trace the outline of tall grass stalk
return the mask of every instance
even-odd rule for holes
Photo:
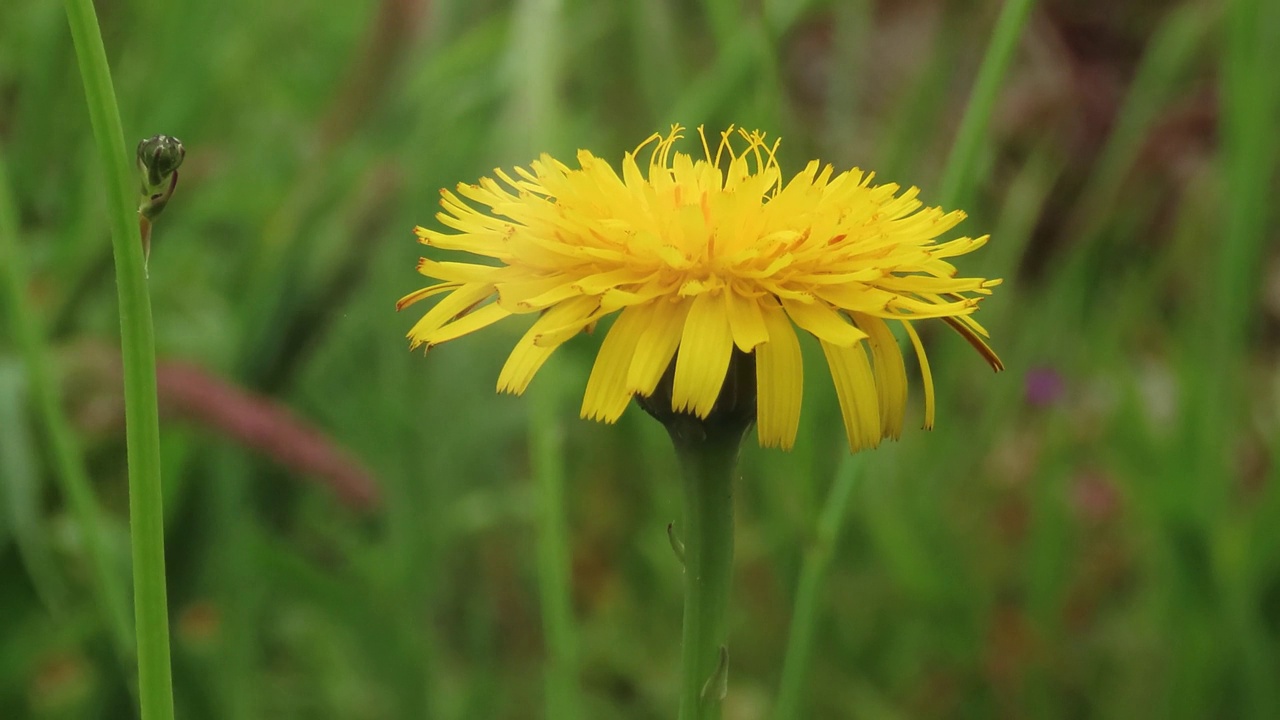
[[[1211,324],[1213,345],[1223,357],[1236,357],[1246,335],[1248,323],[1252,317],[1260,275],[1258,270],[1271,220],[1280,143],[1275,130],[1280,113],[1280,90],[1265,64],[1280,61],[1280,11],[1274,3],[1262,0],[1237,0],[1229,4],[1222,70],[1222,168],[1226,183],[1224,196],[1225,232],[1218,259],[1215,311]]]
[[[1092,256],[1099,238],[1114,219],[1114,208],[1135,163],[1138,159],[1151,126],[1165,114],[1172,103],[1184,100],[1185,80],[1202,54],[1204,44],[1214,25],[1210,7],[1197,3],[1188,3],[1172,10],[1163,18],[1149,40],[1125,98],[1114,121],[1113,128],[1099,154],[1075,209],[1068,220],[1073,246],[1088,249],[1075,252],[1073,257],[1085,260]]]
[[[578,656],[570,590],[570,547],[565,514],[565,480],[563,428],[556,384],[547,383],[531,392],[531,409],[529,436],[532,469],[537,488],[536,544],[541,613],[547,653],[545,698],[546,718],[570,720],[581,717],[581,704],[578,680]]]
[[[777,700],[773,716],[777,720],[788,720],[805,716],[809,710],[804,701],[807,696],[807,679],[820,612],[821,591],[831,564],[835,546],[847,515],[848,504],[857,482],[862,475],[863,457],[859,455],[845,455],[820,514],[815,534],[804,555],[795,600]]]
[[[263,593],[253,554],[252,523],[255,517],[249,502],[249,481],[253,465],[240,449],[227,448],[218,454],[212,464],[210,476],[213,480],[209,508],[217,527],[220,553],[215,562],[220,593],[215,598],[220,614],[215,682],[219,690],[218,717],[224,720],[249,720],[262,716],[260,679],[262,674],[257,652],[259,637],[254,624],[258,606]]]
[[[1275,128],[1280,119],[1280,91],[1270,70],[1280,59],[1280,7],[1269,0],[1234,0],[1227,7],[1221,78],[1221,169],[1223,176],[1223,234],[1218,243],[1211,312],[1201,315],[1199,368],[1212,368],[1198,384],[1188,429],[1198,451],[1190,481],[1219,486],[1213,498],[1215,507],[1227,509],[1238,489],[1209,479],[1231,477],[1239,461],[1240,437],[1247,434],[1243,413],[1245,388],[1240,379],[1250,376],[1244,370],[1249,337],[1258,318],[1256,307],[1269,238],[1273,238],[1275,184],[1280,158],[1280,143]],[[1277,655],[1273,642],[1267,642],[1268,616],[1256,599],[1267,594],[1267,571],[1249,571],[1260,539],[1256,527],[1240,520],[1216,527],[1210,535],[1223,624],[1237,648],[1243,706],[1254,718],[1271,714],[1280,700],[1274,681]]]
[[[103,171],[116,274],[121,329],[136,633],[137,642],[139,703],[142,720],[168,720],[174,716],[165,574],[163,516],[156,379],[152,317],[136,210],[136,190],[103,42],[92,0],[65,0],[65,7],[83,81],[87,105]]]
[[[943,208],[950,209],[965,204],[981,148],[985,143],[992,113],[1015,50],[1035,0],[1008,0],[1003,6],[994,28],[991,40],[987,47],[982,63],[942,176],[938,201]]]
[[[18,238],[17,212],[9,186],[3,156],[0,152],[0,301],[5,307],[9,325],[22,354],[31,391],[53,455],[55,473],[82,537],[92,576],[94,594],[102,610],[117,653],[126,664],[132,664],[134,655],[133,631],[128,613],[128,592],[107,551],[109,544],[103,534],[105,522],[96,498],[72,427],[62,407],[58,383],[51,373],[47,341],[35,310],[28,307],[24,290],[26,279]]]

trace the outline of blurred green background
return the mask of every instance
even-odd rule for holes
[[[420,356],[402,338],[420,310],[394,313],[394,300],[422,285],[412,227],[433,222],[439,189],[551,152],[568,161],[579,146],[611,160],[669,124],[758,127],[781,137],[784,173],[814,158],[871,169],[932,199],[1000,5],[986,1],[676,0],[386,0],[361,3],[114,0],[97,3],[129,145],[158,132],[179,136],[189,149],[177,193],[157,225],[149,270],[159,354],[172,642],[179,718],[543,718],[545,657],[530,441],[541,438],[564,463],[573,630],[583,718],[672,718],[676,704],[682,579],[664,530],[681,512],[674,458],[660,427],[633,407],[615,428],[577,420],[577,408],[600,335],[577,339],[558,352],[523,398],[494,395],[497,372],[525,323],[509,322]],[[923,325],[940,395],[937,430],[921,432],[919,386],[903,440],[849,460],[822,354],[810,345],[802,434],[793,453],[745,449],[740,490],[727,719],[771,717],[802,562],[828,552],[803,718],[1260,718],[1280,716],[1280,269],[1274,208],[1280,111],[1280,2],[1051,2],[1034,7],[1001,90],[975,173],[958,197],[968,234],[992,233],[990,246],[958,262],[964,274],[1007,278],[980,314],[1009,370],[997,376],[942,323]],[[0,4],[0,140],[26,275],[17,311],[39,318],[98,503],[112,575],[125,582],[129,555],[117,315],[100,171],[61,4],[13,0]],[[132,668],[120,660],[95,586],[85,536],[64,496],[9,324],[0,329],[0,718],[129,718]],[[835,476],[854,482],[835,546],[825,545],[816,522]]]

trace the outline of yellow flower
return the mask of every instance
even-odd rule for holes
[[[401,298],[398,309],[436,294],[445,296],[409,330],[412,347],[432,347],[481,329],[512,314],[541,313],[510,354],[498,380],[498,390],[520,394],[555,349],[605,316],[617,314],[595,360],[580,411],[583,417],[612,423],[618,419],[634,395],[649,396],[675,357],[672,410],[706,418],[713,408],[734,349],[755,355],[759,443],[790,449],[797,433],[802,397],[802,359],[795,326],[817,337],[831,369],[851,450],[871,447],[901,434],[908,384],[903,357],[888,321],[899,322],[916,350],[924,386],[926,428],[933,425],[934,399],[929,365],[912,321],[939,317],[967,339],[997,371],[1002,363],[982,339],[988,333],[970,316],[999,280],[960,277],[947,259],[979,248],[988,237],[934,241],[964,219],[964,212],[921,207],[915,187],[900,193],[897,184],[871,185],[873,174],[854,170],[838,174],[815,160],[784,184],[772,144],[759,131],[725,130],[713,154],[702,131],[702,159],[671,151],[683,128],[675,125],[668,135],[655,134],[623,158],[621,176],[605,161],[582,149],[575,169],[547,155],[509,174],[443,191],[438,220],[455,232],[415,229],[422,244],[497,260],[497,264],[419,260],[418,271],[441,282]],[[646,174],[635,157],[652,145]]]

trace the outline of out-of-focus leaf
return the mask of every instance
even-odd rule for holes
[[[0,433],[0,546],[5,545],[10,536],[37,591],[44,602],[55,611],[65,607],[68,589],[55,560],[41,500],[42,482],[27,413],[24,372],[17,363],[0,359]]]

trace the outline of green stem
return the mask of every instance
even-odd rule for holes
[[[258,701],[262,694],[258,681],[263,676],[256,652],[259,635],[254,624],[255,610],[263,593],[255,573],[252,536],[254,518],[249,500],[248,480],[251,476],[251,463],[239,448],[227,448],[219,452],[212,464],[211,502],[208,510],[214,517],[219,553],[212,563],[219,579],[219,593],[216,597],[221,614],[214,681],[220,690],[218,716],[224,720],[248,720],[264,715]]]
[[[972,180],[978,153],[985,141],[991,115],[1014,52],[1035,0],[1007,0],[1003,6],[984,56],[979,72],[940,183],[939,205],[948,209],[963,206],[965,188]]]
[[[681,720],[718,720],[721,715],[721,694],[726,677],[727,615],[733,556],[733,485],[741,436],[713,436],[707,439],[682,441],[673,433],[683,477],[684,505],[683,541],[684,545],[685,587],[682,651],[682,678],[679,716]]]
[[[578,657],[570,592],[570,555],[564,497],[565,471],[563,459],[563,436],[555,386],[544,385],[532,390],[529,435],[532,469],[538,488],[539,511],[536,520],[536,543],[541,612],[547,652],[545,701],[546,718],[572,720],[581,716],[581,705],[578,681]]]
[[[126,153],[122,128],[105,52],[92,0],[65,0],[65,7],[83,81],[88,110],[103,170],[117,281],[123,366],[136,633],[137,638],[139,702],[142,720],[168,720],[174,715],[165,578],[162,487],[160,472],[159,429],[151,306],[146,284],[142,248],[137,219],[136,180],[132,179],[133,159]]]
[[[0,155],[0,290],[11,327],[23,356],[33,396],[54,456],[56,476],[82,534],[93,580],[93,590],[103,612],[118,655],[128,665],[132,665],[134,654],[133,632],[128,612],[128,596],[119,573],[107,551],[110,545],[102,532],[105,522],[94,492],[70,423],[62,407],[59,387],[50,370],[47,341],[34,310],[26,307],[25,274],[18,241],[17,217],[2,157]]]
[[[806,708],[803,703],[819,613],[821,591],[831,564],[835,545],[847,514],[846,510],[853,490],[861,474],[860,470],[863,460],[861,455],[845,455],[818,520],[816,536],[806,552],[802,565],[789,634],[774,717],[778,720],[788,720],[805,716]]]

